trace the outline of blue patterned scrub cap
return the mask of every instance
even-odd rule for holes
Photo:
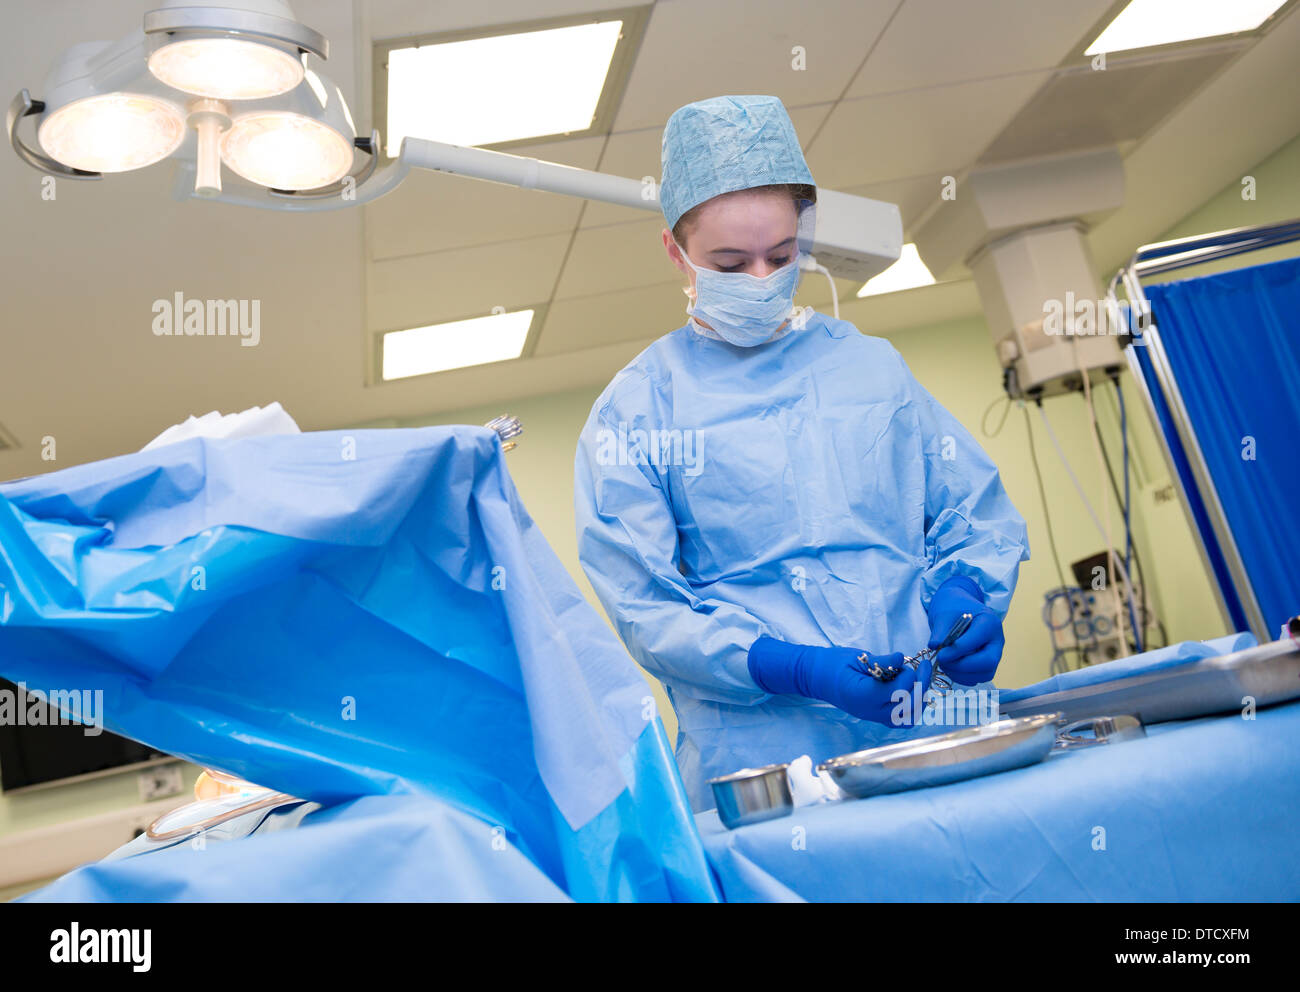
[[[674,111],[667,123],[662,137],[660,204],[670,231],[686,211],[718,195],[761,186],[793,183],[815,185],[788,113],[778,97],[753,95],[718,97],[692,103]]]

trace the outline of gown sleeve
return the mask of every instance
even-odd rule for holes
[[[917,381],[899,355],[902,379],[917,413],[926,479],[925,515],[927,567],[923,575],[922,598],[926,609],[937,588],[950,578],[963,575],[978,584],[989,606],[1005,617],[1017,582],[1020,562],[1029,558],[1026,523],[1009,498],[996,467],[972,435]]]
[[[751,643],[771,629],[736,604],[698,596],[681,573],[676,520],[655,468],[635,445],[621,438],[598,404],[580,436],[575,463],[575,511],[579,559],[597,595],[629,651],[641,666],[679,691],[703,700],[753,706],[772,697],[760,689],[749,674],[747,659]]]

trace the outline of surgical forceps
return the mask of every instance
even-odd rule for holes
[[[973,613],[963,613],[952,626],[947,635],[936,647],[923,649],[915,654],[904,658],[904,664],[916,671],[921,661],[935,657],[940,651],[951,645],[967,631],[973,621]],[[953,683],[950,677],[943,673],[936,664],[932,673],[932,686],[940,693],[953,689]]]

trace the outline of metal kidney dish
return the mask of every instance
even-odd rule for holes
[[[1056,742],[1060,713],[1051,713],[1005,720],[915,740],[901,742],[837,757],[818,765],[818,771],[826,771],[841,790],[858,798],[945,784],[1033,764],[1046,758]]]

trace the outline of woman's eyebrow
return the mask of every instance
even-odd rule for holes
[[[710,250],[709,254],[722,254],[720,253],[747,255],[750,254],[747,250],[727,247]],[[773,252],[789,245],[797,239],[793,235],[768,249],[764,254]]]

